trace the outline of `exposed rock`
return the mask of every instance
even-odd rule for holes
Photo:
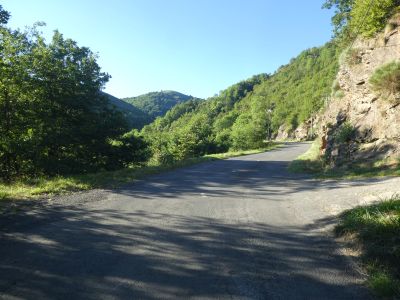
[[[291,138],[291,135],[290,135],[288,130],[287,130],[285,125],[284,124],[279,127],[277,135],[274,140],[281,141],[287,140]]]
[[[309,126],[306,122],[305,124],[301,124],[294,132],[295,139],[298,140],[302,141],[303,140],[307,140],[308,136]]]
[[[359,80],[357,83],[356,81],[356,85],[361,85],[365,84],[365,80],[363,79]]]
[[[345,96],[340,99],[331,99],[321,116],[320,127],[317,131],[321,135],[323,126],[328,127],[326,155],[328,159],[335,164],[354,159],[381,159],[391,156],[400,156],[400,104],[390,102],[372,91],[368,82],[375,69],[387,63],[400,59],[400,53],[398,45],[400,44],[400,31],[396,28],[371,39],[365,40],[358,39],[352,47],[360,49],[361,61],[355,65],[351,66],[342,63],[337,76],[337,81]],[[345,143],[339,143],[335,137],[340,131],[344,124],[350,124],[354,129],[354,135],[350,141]],[[400,14],[390,21],[400,27]],[[384,39],[384,45],[380,45]]]

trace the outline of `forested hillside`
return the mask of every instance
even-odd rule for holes
[[[325,98],[331,94],[331,86],[337,72],[339,51],[334,43],[328,43],[322,47],[304,51],[287,65],[281,67],[272,75],[264,74],[258,75],[234,85],[223,91],[217,96],[196,105],[189,103],[178,105],[168,113],[165,117],[159,118],[153,123],[142,130],[143,137],[150,143],[155,158],[162,161],[177,160],[187,157],[226,151],[230,149],[245,149],[258,148],[265,145],[264,141],[273,137],[277,132],[280,126],[284,124],[289,132],[323,107]]]
[[[200,99],[174,91],[162,91],[158,92],[152,92],[135,97],[126,98],[122,99],[124,101],[134,106],[147,114],[149,118],[150,122],[155,120],[156,117],[163,116],[169,110],[176,105],[185,102],[189,100],[200,100]]]
[[[260,74],[235,84],[211,98],[202,100],[173,91],[155,92],[122,101],[101,91],[109,78],[108,74],[101,71],[96,55],[89,48],[78,46],[74,40],[64,38],[62,34],[56,31],[50,43],[45,41],[37,26],[26,31],[16,30],[6,27],[10,14],[0,7],[0,37],[2,46],[0,50],[0,111],[2,115],[0,122],[0,176],[6,180],[39,174],[49,175],[85,172],[126,167],[142,162],[147,162],[149,158],[159,163],[167,163],[211,153],[218,153],[230,150],[243,150],[263,147],[266,141],[274,139],[279,131],[291,132],[318,113],[337,86],[333,85],[338,69],[339,55],[357,34],[368,37],[383,29],[386,20],[392,15],[399,1],[387,0],[368,6],[364,0],[327,0],[325,6],[338,8],[333,19],[336,38],[321,47],[306,50],[271,74]],[[155,119],[154,123],[144,126],[140,133],[136,130]],[[365,22],[365,26],[359,29],[360,18]],[[376,16],[366,14],[369,10]]]
[[[129,103],[126,102],[109,94],[105,93],[109,100],[111,105],[115,107],[118,111],[122,113],[128,124],[129,128],[141,129],[145,125],[151,123],[154,119],[150,118],[150,116],[145,112]]]

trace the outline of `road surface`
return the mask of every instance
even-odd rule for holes
[[[354,188],[361,192],[380,182],[360,181],[347,183],[314,180],[305,176],[289,174],[286,169],[288,162],[307,150],[308,143],[292,143],[270,152],[199,164],[153,176],[120,189],[108,191],[98,190],[61,197],[53,203],[2,218],[0,222],[0,299],[367,299],[371,296],[362,285],[362,278],[326,231],[333,222],[332,211],[351,200],[355,201]],[[329,204],[326,199],[337,201]]]

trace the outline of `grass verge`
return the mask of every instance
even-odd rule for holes
[[[361,251],[361,256],[362,262],[368,274],[367,284],[377,295],[386,298],[398,299],[400,296],[400,193],[390,199],[373,205],[363,206],[352,209],[345,212],[340,216],[340,221],[335,229],[337,236],[343,236]]]
[[[49,178],[42,177],[36,178],[32,178],[28,180],[21,180],[8,184],[0,183],[0,201],[37,198],[43,196],[54,195],[97,188],[114,188],[122,185],[142,178],[149,175],[158,173],[211,160],[215,160],[224,159],[237,156],[253,154],[264,152],[278,147],[280,145],[275,143],[261,149],[231,152],[216,154],[212,154],[201,157],[191,158],[166,165],[156,165],[152,164],[132,166],[132,167],[114,171],[106,171],[89,174],[68,176],[61,176]]]
[[[323,171],[323,162],[320,156],[320,150],[321,144],[319,138],[311,144],[311,146],[308,151],[296,158],[289,166],[289,171],[296,173],[317,173]]]
[[[330,178],[343,179],[369,178],[373,177],[396,176],[400,176],[400,163],[399,159],[388,159],[376,161],[352,162],[341,167],[333,168],[325,165],[323,160],[320,156],[320,140],[315,140],[308,151],[297,158],[289,165],[289,171],[296,173],[309,173],[314,174],[317,178],[324,179]]]

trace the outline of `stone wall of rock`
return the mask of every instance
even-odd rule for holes
[[[332,97],[324,112],[321,116],[321,120],[318,132],[320,136],[327,135],[327,142],[326,155],[331,162],[339,164],[344,161],[366,159],[382,159],[392,156],[400,156],[400,105],[393,104],[373,92],[369,83],[369,79],[376,69],[387,63],[400,60],[400,27],[391,25],[391,29],[380,34],[375,38],[367,40],[356,40],[351,50],[342,54],[340,68],[337,78],[337,83],[340,93],[340,97]],[[338,135],[344,132],[346,126],[354,129],[347,133],[350,137],[345,141],[338,142]],[[399,16],[393,19],[398,20]]]

